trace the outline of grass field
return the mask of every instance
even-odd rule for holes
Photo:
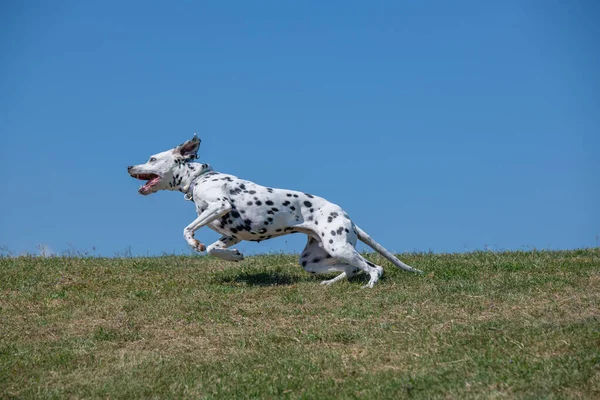
[[[326,288],[319,285],[320,279],[303,272],[293,255],[252,256],[236,265],[208,257],[108,258],[26,257],[0,259],[0,398],[343,398],[600,398],[600,248],[573,251],[485,252],[446,255],[426,254],[401,254],[401,259],[427,272],[421,276],[400,271],[374,253],[366,257],[384,266],[386,273],[374,289],[359,289],[367,280],[362,276]]]

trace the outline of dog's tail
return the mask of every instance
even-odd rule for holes
[[[423,273],[421,271],[410,266],[404,263],[397,258],[390,252],[374,240],[365,232],[356,225],[354,225],[359,239],[379,253],[400,269],[411,272]]]

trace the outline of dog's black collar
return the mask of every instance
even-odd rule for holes
[[[194,174],[187,190],[184,195],[184,199],[189,201],[193,201],[193,192],[199,178],[206,174],[207,173],[213,171],[210,165],[208,164],[202,164],[200,170]]]

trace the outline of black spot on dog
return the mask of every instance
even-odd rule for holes
[[[304,201],[304,205],[308,208],[312,207],[312,203],[309,201]]]
[[[263,203],[259,200],[258,200],[254,203],[258,206],[261,206],[262,204]]]
[[[312,198],[314,198],[314,196],[310,194],[306,193],[304,193],[307,197]]]
[[[248,206],[252,206],[253,204],[253,202],[252,201],[248,201],[247,204]]]
[[[277,208],[273,207],[271,210],[274,212],[278,212],[280,210]]]
[[[317,257],[313,259],[312,262],[313,263],[319,263],[317,262],[321,261],[321,259]]]
[[[290,203],[290,202],[286,200],[286,202],[285,200],[282,204],[283,206],[287,206],[292,203]]]
[[[333,243],[333,239],[330,239],[329,242],[331,245]]]
[[[234,218],[239,218],[240,216],[239,212],[235,210],[231,211],[231,216]]]
[[[336,236],[336,232],[333,230],[332,229],[331,234],[332,236]]]
[[[292,206],[289,208],[293,211],[295,211],[296,208],[293,206]]]
[[[337,234],[340,235],[343,233],[344,229],[343,227],[339,227],[337,230]]]
[[[271,206],[275,204],[270,200],[267,200],[266,202],[265,200],[265,204]]]
[[[302,261],[302,267],[306,267],[307,263],[307,261]]]

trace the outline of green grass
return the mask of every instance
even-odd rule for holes
[[[427,272],[421,276],[400,271],[375,254],[366,257],[384,266],[386,273],[373,290],[359,289],[367,280],[362,276],[327,287],[319,286],[320,279],[303,272],[293,255],[254,256],[236,265],[208,257],[108,258],[0,258],[0,398],[366,398],[600,398],[600,248],[573,251],[479,252],[464,254],[402,254],[401,259]]]

